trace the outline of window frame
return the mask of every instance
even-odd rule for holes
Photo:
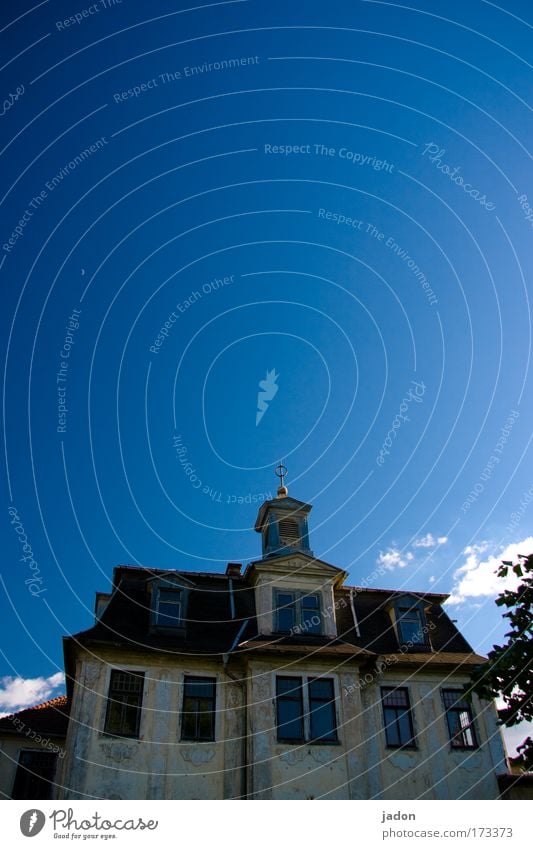
[[[19,750],[17,763],[11,791],[11,799],[18,800],[52,799],[53,791],[57,772],[58,760],[58,753],[43,749],[39,747],[23,748]],[[34,771],[35,767],[23,764],[23,760],[26,755],[39,756],[43,756],[53,764],[52,775],[50,779],[41,774]],[[48,786],[50,795],[37,795],[33,791],[33,787],[36,783],[42,786]],[[21,795],[22,790],[26,793],[30,792],[30,795]]]
[[[145,672],[137,669],[128,669],[116,667],[111,667],[109,673],[107,684],[107,689],[103,728],[103,734],[108,736],[132,739],[140,739],[140,731],[143,706],[145,694]],[[138,705],[131,705],[114,697],[117,693],[117,689],[112,689],[114,674],[122,674],[136,676],[140,679],[140,687],[137,693],[138,699]],[[113,730],[109,727],[114,703],[136,708],[135,729],[134,733],[126,733],[122,731]],[[124,709],[121,718],[123,723],[124,717]]]
[[[180,741],[199,743],[215,742],[217,729],[217,680],[216,676],[193,675],[188,673],[183,676],[182,687],[182,693],[180,719]],[[191,710],[185,711],[185,702],[187,698],[191,699],[200,700],[199,696],[187,695],[186,690],[188,683],[208,683],[212,685],[213,689],[213,696],[201,697],[212,701],[211,709],[209,711],[211,722],[211,736],[207,737],[197,737],[199,728],[199,715],[201,711],[195,710],[195,720],[196,730],[194,735],[189,735],[185,733],[185,714],[193,714]]]
[[[150,599],[149,603],[150,609],[150,628],[151,632],[165,633],[176,635],[184,635],[186,630],[187,614],[190,592],[193,585],[181,578],[166,577],[158,577],[151,582]],[[170,622],[158,622],[160,597],[162,592],[173,592],[180,593],[180,620],[174,624]]]
[[[183,614],[184,606],[184,592],[182,587],[158,587],[155,602],[155,608],[154,612],[155,618],[155,624],[158,630],[164,629],[173,630],[184,628],[184,618]],[[161,622],[160,619],[161,614],[160,609],[161,602],[175,606],[179,606],[179,616],[175,624],[170,622]],[[179,601],[176,602],[162,599],[162,593],[171,593],[179,597]]]
[[[403,626],[405,622],[412,622],[416,619],[418,627],[417,633],[422,633],[423,639],[415,642],[414,645],[427,645],[423,631],[425,623],[422,610],[416,606],[408,607],[399,605],[397,609],[398,625],[398,633],[400,644],[406,644],[412,640],[412,637],[406,636],[403,632]]]
[[[409,688],[399,685],[385,685],[380,687],[380,693],[386,748],[398,750],[402,749],[418,749],[415,731],[414,714],[411,702]],[[406,705],[385,705],[385,699],[394,693],[405,693],[406,701]],[[410,736],[408,741],[402,743],[402,735],[399,720],[400,715],[406,715],[409,724]],[[391,742],[390,737],[390,731],[391,725],[395,729],[400,741],[399,743]],[[392,722],[388,720],[387,711],[395,711],[395,716]]]
[[[275,691],[276,740],[277,744],[302,745],[339,745],[339,721],[336,677],[306,673],[302,675],[281,675],[275,674]],[[279,705],[280,701],[298,701],[300,705],[300,726],[302,730],[302,737],[292,737],[280,736],[280,725],[285,724],[280,722],[280,714]],[[313,736],[312,702],[324,705],[327,704],[331,706],[333,725],[333,732],[331,737]],[[310,686],[316,681],[328,682],[331,686],[331,698],[312,697]],[[279,679],[283,679],[300,682],[293,690],[298,695],[290,696],[279,693]]]
[[[472,704],[466,700],[464,688],[451,686],[441,688],[441,695],[446,721],[451,751],[472,751],[480,748],[479,736],[477,732],[473,708]],[[468,716],[468,724],[458,729],[460,731],[453,732],[450,720],[451,715],[459,714],[462,712],[466,712]],[[460,735],[464,736],[469,731],[472,736],[472,744],[465,743],[455,744],[454,741]],[[446,694],[452,694],[456,695],[454,704],[447,704]],[[456,706],[459,702],[463,703],[461,707]],[[461,725],[461,720],[459,715],[458,720],[459,725]]]
[[[433,651],[430,639],[429,632],[428,622],[425,610],[425,604],[423,600],[409,594],[405,594],[393,599],[391,606],[393,614],[393,620],[397,639],[399,646],[407,646],[409,643],[409,651]],[[420,635],[420,640],[415,640],[410,636],[403,634],[402,621],[411,622],[416,618],[418,622],[418,632]]]
[[[273,592],[273,633],[287,635],[291,635],[310,634],[314,636],[324,636],[323,598],[320,590],[315,590],[310,592],[300,589],[284,589],[281,587],[274,587]],[[294,611],[295,624],[289,630],[280,628],[279,613],[280,609],[287,609],[290,605],[279,605],[278,600],[280,595],[293,596],[292,607]],[[316,596],[317,602],[316,614],[320,620],[318,625],[312,623],[310,627],[304,628],[305,621],[311,621],[305,619],[306,614],[305,611],[311,611],[309,599]]]

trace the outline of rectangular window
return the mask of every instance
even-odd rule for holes
[[[276,680],[277,684],[277,728],[279,741],[294,742],[304,741],[304,720],[303,703],[302,682],[301,678],[278,676]]]
[[[279,742],[300,743],[306,741],[311,742],[337,742],[334,683],[332,678],[309,678],[305,685],[302,677],[276,676],[277,738]]]
[[[20,752],[12,793],[12,799],[19,800],[26,799],[30,800],[51,799],[57,761],[57,754],[38,750],[33,751],[27,750]]]
[[[401,643],[411,643],[421,645],[427,644],[427,638],[423,630],[422,616],[420,610],[413,608],[403,608],[399,607],[398,614],[399,638]]]
[[[321,634],[320,599],[318,595],[313,594],[301,597],[301,619],[302,631],[306,633]]]
[[[469,749],[478,748],[473,719],[471,706],[464,696],[464,691],[459,689],[443,689],[442,693],[446,715],[449,734],[452,748]]]
[[[109,734],[128,737],[138,737],[141,715],[144,680],[144,672],[128,672],[115,669],[111,672],[104,731]]]
[[[156,622],[158,626],[173,628],[182,626],[182,594],[180,590],[170,589],[160,589],[158,593]]]
[[[210,678],[186,676],[184,682],[181,740],[210,741],[215,741],[215,713],[216,679]]]
[[[333,680],[329,678],[316,678],[308,681],[310,728],[310,739],[317,741],[337,741],[334,687]]]
[[[406,747],[414,748],[416,746],[413,727],[412,717],[409,700],[409,694],[407,688],[382,687],[381,690],[386,740],[387,746],[395,748]]]
[[[295,594],[293,593],[278,592],[276,598],[277,622],[276,630],[280,632],[292,632],[298,623],[297,608]]]
[[[275,630],[280,633],[297,634],[322,634],[320,595],[316,593],[306,595],[300,591],[287,591],[275,590],[274,595],[275,617]]]

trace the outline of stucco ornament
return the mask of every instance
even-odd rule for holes
[[[215,748],[196,748],[188,747],[180,750],[181,757],[186,761],[191,763],[195,766],[201,766],[207,763],[213,759],[215,755]]]
[[[135,753],[136,749],[136,746],[129,746],[123,743],[102,743],[101,748],[104,755],[110,759],[118,763],[131,759]]]

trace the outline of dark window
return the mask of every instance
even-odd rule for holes
[[[385,729],[387,746],[396,748],[403,747],[415,747],[414,733],[408,692],[407,688],[396,688],[386,687],[381,689]]]
[[[298,623],[297,607],[295,593],[290,593],[278,592],[276,597],[277,615],[277,631],[282,632],[291,632]]]
[[[280,633],[311,634],[322,634],[322,629],[320,603],[320,596],[316,594],[306,595],[299,591],[283,591],[277,590],[274,595],[274,603],[276,610],[276,623],[275,630]]]
[[[212,678],[194,677],[185,676],[184,689],[182,719],[181,740],[211,741],[215,740],[215,703],[216,679]]]
[[[20,751],[19,759],[12,792],[12,798],[16,800],[27,799],[36,800],[52,798],[53,779],[55,775],[57,760],[57,754],[38,750],[32,751]]]
[[[304,725],[303,702],[302,683],[301,678],[278,676],[276,680],[277,686],[277,735],[279,741],[295,742],[304,741]]]
[[[334,683],[332,678],[308,678],[305,690],[302,677],[277,676],[276,681],[276,693],[278,741],[297,743],[306,741],[313,742],[328,742],[337,741]]]
[[[424,631],[422,614],[419,608],[410,607],[412,608],[400,607],[398,610],[398,618],[399,638],[401,643],[410,643],[421,645],[427,644],[427,637]]]
[[[309,680],[308,685],[310,725],[310,740],[337,741],[334,687],[333,680],[329,678],[317,678]]]
[[[457,748],[466,749],[477,748],[477,741],[473,721],[472,711],[469,702],[465,699],[463,690],[453,689],[444,689],[442,692],[451,744],[452,748]]]
[[[174,628],[182,626],[182,591],[174,589],[160,589],[158,593],[156,622],[158,626]]]
[[[302,631],[314,634],[321,634],[320,600],[318,595],[308,595],[301,598],[301,625]]]
[[[144,672],[127,672],[114,669],[111,673],[105,723],[105,733],[128,737],[138,737],[142,704],[144,677]]]

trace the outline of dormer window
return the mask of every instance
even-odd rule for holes
[[[189,594],[193,586],[191,582],[181,576],[157,578],[153,581],[151,588],[151,630],[164,631],[175,633],[179,631],[183,633],[185,629]]]
[[[389,610],[394,626],[399,644],[409,649],[430,650],[429,630],[424,608],[424,603],[421,598],[409,595],[396,597],[391,603]]]
[[[301,541],[299,523],[293,519],[281,519],[279,522],[279,536],[281,545],[286,546],[299,546]]]
[[[398,607],[398,619],[397,621],[400,643],[418,642],[427,642],[423,637],[423,629],[422,612],[419,608]]]
[[[320,595],[316,593],[306,594],[302,591],[292,590],[294,591],[275,590],[274,597],[275,632],[291,634],[322,634]]]
[[[156,624],[160,627],[174,628],[179,627],[183,627],[182,608],[183,593],[181,589],[164,589],[160,588],[158,593],[156,617]]]

